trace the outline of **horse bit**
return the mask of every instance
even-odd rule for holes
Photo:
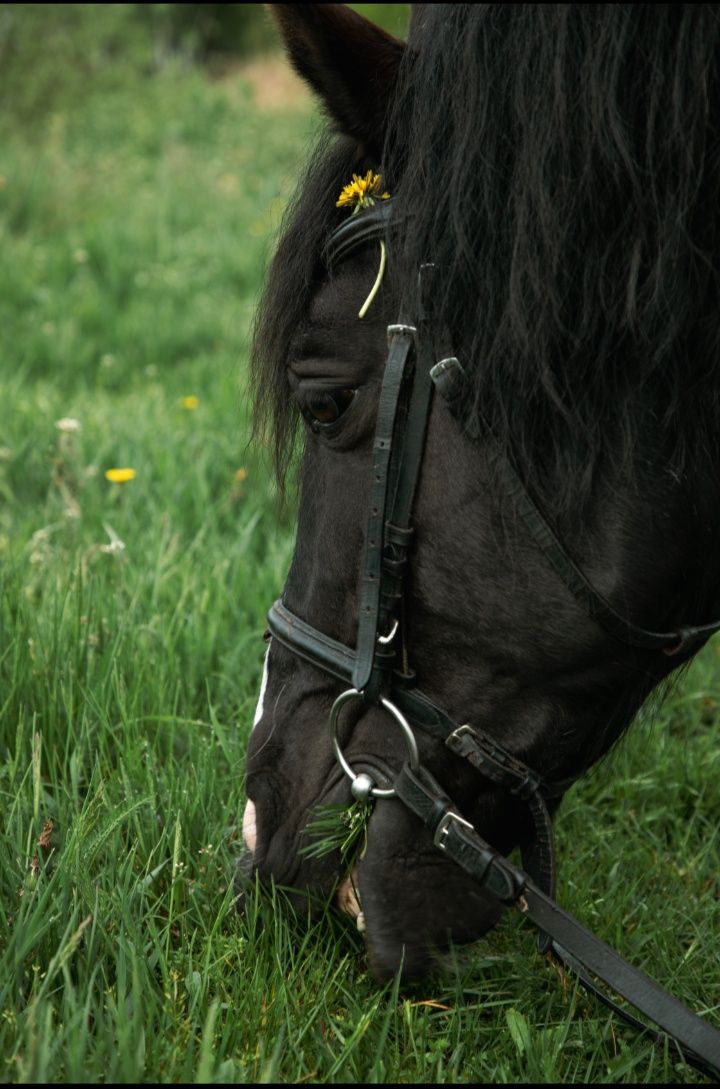
[[[464,369],[453,355],[436,362],[430,284],[435,265],[420,268],[420,311],[416,325],[399,323],[388,326],[388,351],[380,397],[373,451],[373,472],[361,585],[356,649],[348,647],[301,620],[278,599],[267,617],[272,636],[288,649],[350,687],[335,699],[329,717],[334,754],[351,781],[351,795],[360,802],[397,796],[430,830],[435,845],[506,907],[515,907],[539,929],[539,952],[549,952],[603,1002],[643,1032],[649,1027],[616,1003],[590,977],[591,972],[663,1030],[656,1038],[681,1056],[712,1079],[720,1075],[720,1033],[617,954],[556,903],[552,825],[545,800],[561,796],[576,778],[548,783],[478,727],[458,723],[417,688],[403,652],[404,666],[398,670],[394,640],[401,623],[404,575],[413,534],[411,517],[433,392],[436,388],[470,439],[485,441],[522,521],[546,559],[586,611],[614,637],[633,646],[660,650],[683,661],[720,629],[720,622],[663,633],[646,630],[622,618],[588,581],[553,532],[483,420],[467,423],[462,415]],[[522,850],[523,871],[494,850],[478,833],[420,761],[413,726],[431,735],[497,786],[526,802],[534,825],[534,840]],[[337,722],[342,707],[356,699],[384,707],[397,724],[407,745],[408,759],[389,788],[380,788],[366,772],[356,773],[345,758],[337,739]],[[365,242],[384,238],[393,216],[391,199],[342,224],[330,235],[324,250],[329,269]]]

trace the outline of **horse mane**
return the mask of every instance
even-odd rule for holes
[[[411,296],[419,263],[432,259],[442,270],[437,308],[468,374],[467,416],[482,412],[526,478],[557,512],[582,499],[592,486],[593,467],[611,461],[614,469],[632,469],[641,435],[652,429],[675,473],[683,473],[693,455],[712,444],[716,463],[720,375],[719,208],[718,63],[720,16],[712,5],[463,5],[425,5],[415,41],[405,54],[389,124],[382,170],[409,227],[392,240],[391,269],[399,292]],[[317,276],[321,243],[338,220],[333,200],[356,165],[350,140],[329,141],[313,157],[288,219],[256,323],[253,359],[257,419],[272,415],[278,465],[286,465],[294,418],[285,383],[285,352]]]

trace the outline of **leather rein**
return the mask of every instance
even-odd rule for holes
[[[418,688],[408,666],[401,621],[405,576],[413,536],[412,513],[433,393],[437,390],[470,439],[484,439],[501,473],[501,478],[535,544],[590,617],[621,642],[686,660],[720,628],[720,622],[657,633],[628,622],[599,594],[565,550],[483,421],[469,426],[462,418],[464,371],[455,356],[436,359],[436,329],[431,306],[434,265],[420,267],[420,311],[414,324],[399,323],[388,326],[388,348],[374,437],[371,493],[360,591],[356,648],[348,647],[301,620],[280,599],[271,607],[268,617],[270,632],[281,644],[316,667],[351,686],[337,698],[330,712],[331,737],[336,757],[350,778],[353,797],[369,805],[371,800],[397,796],[429,830],[436,848],[456,863],[504,906],[516,908],[539,929],[539,948],[576,973],[583,985],[635,1027],[647,1032],[649,1027],[600,989],[590,972],[660,1028],[657,1038],[710,1078],[720,1077],[720,1033],[594,935],[556,903],[553,834],[547,801],[562,795],[575,779],[548,783],[480,728],[457,722]],[[419,759],[414,728],[431,735],[497,787],[522,799],[531,814],[534,837],[522,851],[523,870],[511,863],[482,838]],[[337,723],[342,707],[355,698],[385,708],[403,733],[409,756],[389,788],[379,786],[367,773],[354,773],[337,742]],[[384,201],[340,226],[330,235],[324,253],[329,269],[362,244],[385,238],[393,215],[392,201]],[[400,630],[402,654],[394,646]]]

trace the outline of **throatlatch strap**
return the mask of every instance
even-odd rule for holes
[[[482,438],[497,465],[507,492],[535,543],[555,572],[589,615],[611,635],[625,644],[646,649],[663,651],[667,655],[682,660],[694,653],[714,634],[720,630],[720,621],[694,626],[683,626],[671,632],[658,632],[638,626],[619,614],[592,584],[570,556],[551,528],[538,506],[528,492],[506,453],[501,448],[486,420],[469,423],[463,420],[462,378],[458,367],[443,369],[434,380],[437,389],[469,438],[476,441]]]

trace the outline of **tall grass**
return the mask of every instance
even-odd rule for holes
[[[436,980],[413,992],[373,983],[358,935],[332,912],[309,927],[284,907],[282,891],[250,898],[246,918],[233,912],[232,880],[243,806],[243,759],[260,671],[265,610],[282,585],[292,546],[292,517],[278,507],[261,453],[251,446],[243,390],[247,330],[272,234],[315,121],[306,111],[260,114],[241,73],[218,83],[185,66],[167,63],[154,77],[53,103],[39,128],[3,122],[0,158],[0,781],[0,1077],[12,1081],[688,1081],[696,1078],[576,990],[573,982],[535,954],[531,935],[511,917]],[[657,711],[637,724],[627,742],[570,795],[560,815],[561,901],[684,999],[718,1021],[718,778],[717,705],[720,677],[717,647],[710,646]],[[133,467],[135,480],[114,485],[103,475],[110,467]]]

